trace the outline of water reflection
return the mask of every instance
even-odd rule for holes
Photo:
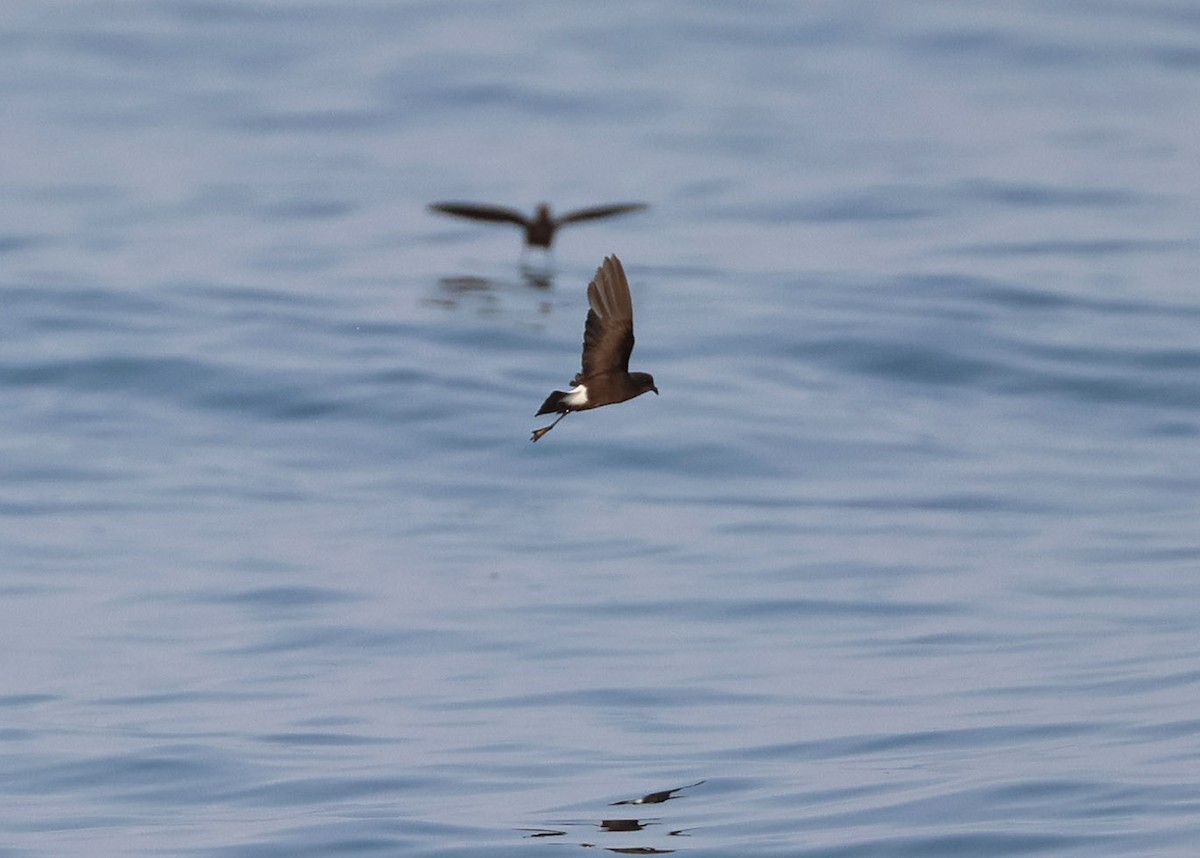
[[[507,280],[475,275],[448,275],[437,278],[434,294],[422,300],[423,305],[453,310],[465,307],[472,307],[481,314],[492,315],[500,310],[501,298],[504,291],[518,285],[540,292],[548,292],[554,288],[554,273],[548,266],[522,263],[519,280]],[[539,311],[546,315],[553,305],[548,301],[542,301],[539,305]]]
[[[553,823],[554,827],[538,828],[518,828],[529,839],[569,836],[571,830],[585,827],[593,831],[608,834],[627,834],[645,831],[663,825],[660,818],[603,818],[598,821],[586,820],[563,820]],[[612,802],[607,806],[659,804],[681,797],[680,792],[704,784],[704,779],[694,783],[670,789],[653,792],[634,798]],[[617,854],[666,854],[678,851],[674,848],[665,848],[647,845],[629,846],[605,846],[589,840],[582,840],[575,845],[585,848],[601,848]],[[690,829],[680,828],[665,831],[667,837],[690,837]]]
[[[438,278],[435,294],[422,300],[423,305],[454,310],[466,304],[473,305],[478,312],[486,314],[496,313],[499,301],[494,293],[495,282],[488,278],[473,276],[448,276]]]
[[[553,287],[554,275],[550,260],[545,258],[534,261],[528,258],[531,254],[523,254],[520,267],[520,272],[526,283],[532,288],[544,290],[548,290]]]

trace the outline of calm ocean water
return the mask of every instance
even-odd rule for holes
[[[1186,2],[611,3],[132,0],[123,3],[10,0],[0,14],[0,86],[5,95],[0,212],[0,855],[443,856],[674,852],[696,856],[1193,856],[1200,839],[1200,394],[1200,10]],[[570,418],[535,446],[536,406],[577,371],[588,278],[612,251],[629,270],[639,324],[633,368],[653,372],[662,394]],[[429,216],[436,199],[570,206],[645,199],[650,212],[564,230],[549,260],[522,253],[517,230]]]

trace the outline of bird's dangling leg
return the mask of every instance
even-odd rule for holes
[[[552,429],[570,412],[564,411],[555,421],[548,426],[538,429],[533,430],[531,440],[532,442],[536,442],[544,435]]]

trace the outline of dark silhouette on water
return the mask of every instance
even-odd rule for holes
[[[564,225],[590,220],[605,218],[648,208],[645,203],[624,203],[594,206],[571,211],[556,218],[552,216],[548,205],[544,203],[539,205],[535,215],[531,218],[514,209],[493,205],[458,202],[443,202],[428,205],[429,211],[480,221],[510,223],[520,226],[525,230],[525,241],[527,246],[549,248],[558,229]]]
[[[574,377],[570,391],[552,391],[536,414],[558,413],[559,417],[550,425],[533,431],[531,440],[535,442],[557,425],[568,413],[626,401],[649,391],[659,394],[653,378],[649,373],[628,372],[629,359],[634,345],[633,310],[627,279],[619,259],[614,255],[605,258],[588,287],[589,310],[585,325],[581,371]]]
[[[528,838],[566,837],[570,830],[584,827],[597,830],[605,837],[637,834],[659,828],[664,822],[658,818],[602,818],[599,822],[584,820],[554,820],[546,823],[555,827],[517,828]],[[665,846],[657,847],[649,844],[624,846],[605,845],[593,840],[576,841],[574,845],[585,848],[602,848],[607,852],[632,855],[656,855],[672,853],[675,849]],[[705,779],[688,785],[646,794],[636,798],[613,802],[609,806],[659,804],[681,797],[680,792],[705,784]],[[664,831],[666,837],[678,838],[691,836],[692,828],[677,828]]]

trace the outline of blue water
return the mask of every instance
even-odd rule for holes
[[[1200,11],[1188,2],[611,3],[146,0],[65,4],[9,0],[0,16],[0,652],[0,856],[576,855],[582,847],[705,856],[1193,856],[1200,838],[1200,402]],[[625,260],[638,316],[633,368],[654,373],[662,395],[570,417],[535,446],[536,406],[577,371],[588,278],[607,252]],[[647,200],[650,212],[564,229],[549,261],[521,251],[517,230],[429,216],[424,204],[443,198],[533,206]],[[680,786],[668,801],[613,805]]]

